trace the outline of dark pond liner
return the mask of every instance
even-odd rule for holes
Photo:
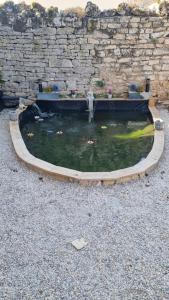
[[[140,113],[148,116],[151,122],[152,122],[152,118],[148,107],[148,100],[95,100],[94,103],[94,111],[97,112],[103,111],[122,112],[126,112],[126,118],[127,120],[129,115],[130,120],[135,120],[137,117],[138,113]],[[36,102],[37,104],[43,112],[55,112],[74,111],[84,112],[84,114],[88,114],[87,110],[88,110],[87,104],[86,100],[59,100],[55,101],[38,101]],[[34,108],[30,105],[24,112],[20,114],[19,119],[20,117],[20,129],[25,124],[34,120],[34,116],[37,115]],[[133,113],[136,112],[136,115]]]
[[[112,100],[94,100],[94,110],[97,111],[103,110],[105,111],[109,110],[116,111],[131,111],[149,112],[148,105],[148,100],[118,100],[114,99]],[[65,110],[84,111],[88,109],[86,100],[65,100],[49,101],[39,100],[38,99],[37,104],[42,110],[43,111],[50,112],[48,111],[55,112]]]

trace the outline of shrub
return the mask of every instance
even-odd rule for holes
[[[32,5],[32,9],[37,12],[41,14],[39,15],[43,15],[41,16],[45,15],[45,8],[43,6],[36,2],[33,2]]]
[[[15,9],[15,5],[13,1],[6,1],[2,6],[5,10],[10,11],[14,11]]]
[[[103,80],[100,80],[96,81],[95,85],[100,88],[103,88],[105,86],[105,82]]]
[[[58,7],[53,7],[52,5],[49,9],[48,7],[47,14],[49,19],[51,20],[55,18],[58,13]]]
[[[64,13],[67,14],[74,14],[80,17],[83,17],[85,14],[85,10],[83,8],[79,7],[71,7],[73,8],[68,8],[64,10]]]

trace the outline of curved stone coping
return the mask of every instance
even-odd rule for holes
[[[148,172],[154,168],[157,164],[163,152],[164,146],[164,130],[159,131],[155,130],[154,133],[154,141],[153,146],[151,151],[146,158],[135,165],[131,167],[110,172],[82,172],[54,165],[39,159],[30,154],[30,153],[27,149],[22,137],[19,126],[19,114],[17,121],[10,121],[10,131],[12,139],[13,144],[18,157],[34,170],[46,172],[49,175],[53,175],[59,180],[74,182],[79,182],[80,184],[87,185],[97,184],[110,185],[118,183],[126,182],[133,179],[137,179],[144,176]],[[154,120],[160,117],[158,110],[154,107],[149,107],[151,113]]]

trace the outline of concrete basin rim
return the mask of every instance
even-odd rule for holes
[[[112,184],[125,182],[133,179],[137,179],[144,176],[148,172],[154,168],[158,163],[163,152],[164,146],[164,130],[157,131],[156,129],[154,132],[154,140],[152,148],[150,152],[147,157],[143,160],[134,165],[134,166],[109,172],[83,172],[54,165],[42,160],[37,158],[31,154],[26,147],[21,134],[19,124],[19,115],[23,112],[21,111],[18,112],[18,117],[16,121],[10,121],[10,131],[12,140],[17,156],[30,167],[35,170],[46,173],[49,175],[55,176],[57,179],[69,181],[75,181],[86,184],[95,183],[107,184]],[[155,106],[148,106],[153,120],[160,118],[159,112]]]

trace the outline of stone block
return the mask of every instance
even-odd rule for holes
[[[132,17],[130,21],[130,23],[140,23],[141,20],[140,17]]]
[[[167,71],[169,71],[169,64],[165,64],[162,66],[162,70]]]
[[[164,49],[166,48],[162,49],[164,48],[160,49],[156,49],[153,51],[153,55],[156,56],[162,56],[168,54],[168,49]]]
[[[109,23],[107,27],[111,29],[121,28],[121,24],[115,23],[110,23],[110,25]]]
[[[68,27],[62,28],[63,27],[59,28],[56,30],[56,34],[61,34],[59,35],[68,34],[72,34],[74,32],[74,28],[72,27]]]
[[[62,63],[62,67],[65,68],[72,68],[73,66],[72,61],[67,59],[63,59]]]
[[[114,35],[114,39],[121,40],[125,40],[126,35],[124,34],[118,34],[118,33]]]
[[[138,28],[139,27],[139,23],[135,23],[137,22],[134,23],[134,22],[130,23],[129,27],[130,26],[132,28]]]

